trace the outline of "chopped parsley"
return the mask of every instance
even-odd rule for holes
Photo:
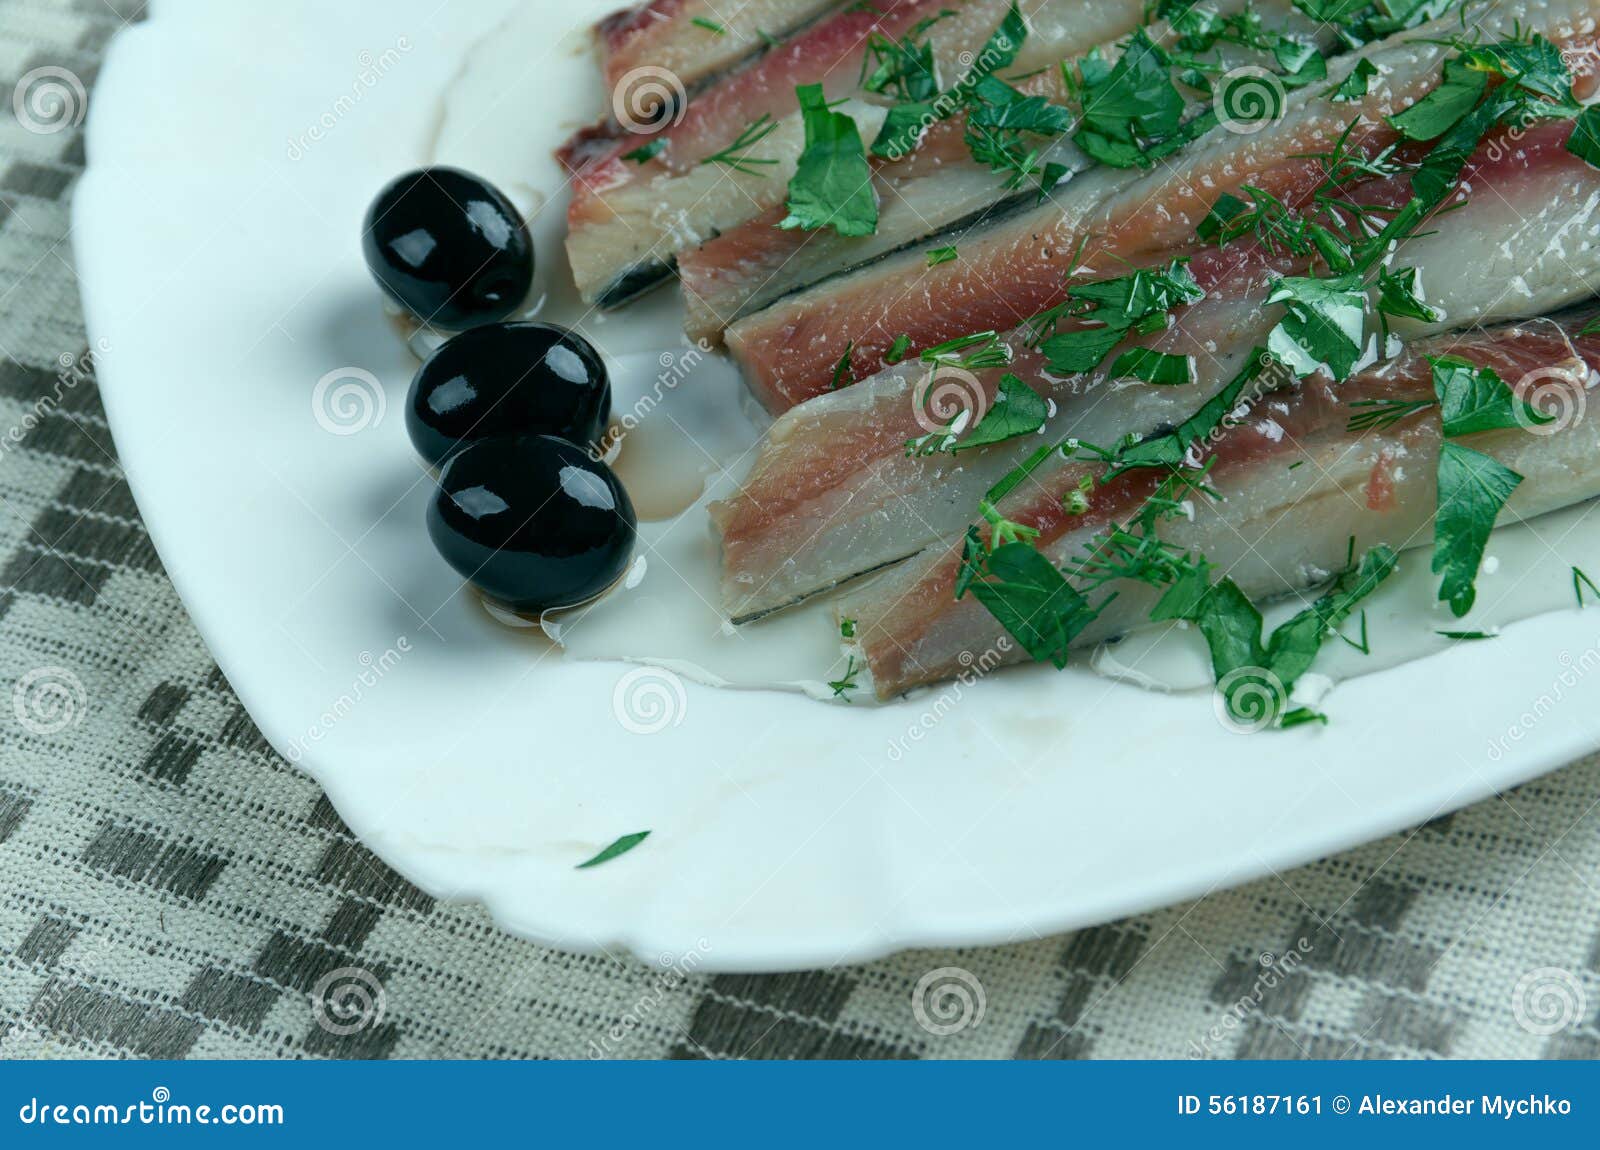
[[[1186,258],[1175,259],[1164,268],[1138,269],[1126,276],[1078,284],[1068,289],[1066,301],[1036,315],[1027,322],[1027,339],[1042,352],[1052,371],[1066,375],[1094,371],[1123,339],[1132,333],[1151,334],[1166,329],[1172,309],[1204,298],[1204,293],[1188,271]],[[1140,370],[1172,377],[1179,369],[1168,360],[1180,360],[1187,379],[1188,357],[1164,356],[1152,352],[1129,359],[1129,352],[1117,360],[1118,374],[1139,375]],[[1091,320],[1099,326],[1081,327],[1061,333],[1056,330],[1062,319]]]
[[[853,347],[853,341],[847,341],[843,353],[833,369],[829,387],[830,391],[839,389],[844,383],[854,381],[847,378],[853,374],[851,359]]]
[[[856,123],[849,115],[832,110],[819,83],[797,87],[796,91],[803,117],[806,143],[788,188],[788,214],[778,225],[783,228],[813,230],[831,226],[840,236],[863,236],[872,234],[878,226],[878,208],[871,170]]]
[[[652,139],[640,147],[623,154],[623,158],[637,164],[643,164],[656,156],[666,147],[667,141],[666,136],[662,135]]]
[[[632,850],[645,840],[652,832],[648,830],[623,835],[589,859],[576,865],[575,869],[586,869],[600,865]]]
[[[1587,587],[1592,595],[1600,601],[1600,588],[1579,568],[1575,566],[1571,567],[1573,578],[1573,586],[1577,605],[1581,608],[1585,605],[1583,588]]]
[[[927,267],[931,268],[947,262],[955,261],[959,255],[956,246],[946,246],[931,249],[926,253],[927,261]]]
[[[911,337],[907,334],[903,333],[897,336],[884,356],[884,362],[891,366],[897,364],[903,360],[911,345]]]
[[[1523,477],[1487,455],[1448,440],[1441,445],[1438,469],[1434,547],[1431,570],[1443,576],[1439,594],[1457,617],[1467,614],[1475,599],[1475,581],[1486,545],[1498,514]]]
[[[1368,59],[1360,58],[1342,81],[1329,90],[1328,97],[1335,101],[1352,101],[1362,98],[1368,93],[1371,81],[1377,74],[1377,69]]]
[[[690,22],[695,26],[720,36],[726,34],[726,28],[719,23],[703,17],[692,17]]]

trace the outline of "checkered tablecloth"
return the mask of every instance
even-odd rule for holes
[[[0,790],[0,1056],[671,1057],[1595,1057],[1600,1054],[1600,760],[1591,759],[1515,791],[1359,850],[1228,892],[1103,927],[991,949],[909,952],[874,964],[785,975],[715,975],[548,950],[502,934],[480,908],[442,904],[406,883],[351,837],[319,787],[270,752],[190,625],[138,518],[96,391],[76,294],[68,205],[85,156],[75,113],[44,126],[15,112],[40,81],[81,82],[90,100],[100,52],[138,5],[120,0],[0,0]]]

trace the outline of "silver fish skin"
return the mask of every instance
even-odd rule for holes
[[[1330,150],[1356,120],[1349,147],[1373,151],[1395,138],[1385,120],[1436,87],[1461,27],[1451,17],[1375,43],[1328,63],[1329,85],[1336,84],[1361,60],[1378,70],[1365,96],[1348,102],[1330,101],[1319,86],[1290,93],[1282,118],[1251,132],[1210,131],[1170,161],[1143,172],[1096,167],[1074,179],[1063,198],[977,226],[960,237],[960,259],[930,267],[919,249],[894,254],[790,296],[729,326],[724,341],[755,396],[774,414],[828,390],[844,347],[852,349],[847,383],[879,371],[895,342],[905,336],[913,347],[930,347],[973,331],[1006,330],[1063,299],[1074,261],[1087,241],[1090,252],[1144,266],[1162,251],[1187,242],[1219,197],[1248,183],[1290,197],[1306,172],[1298,156]],[[1474,32],[1487,42],[1536,31],[1566,48],[1592,50],[1599,6],[1594,0],[1535,0],[1525,4],[1474,9]]]
[[[723,606],[735,621],[748,621],[907,557],[964,528],[985,491],[1038,447],[1070,437],[1105,445],[1180,422],[1231,379],[1279,318],[1279,308],[1264,306],[1269,276],[1283,269],[1269,260],[1211,278],[1231,249],[1195,252],[1191,267],[1211,294],[1175,314],[1173,326],[1148,346],[1195,357],[1194,383],[1159,387],[1109,376],[1109,371],[1059,378],[1013,333],[1016,360],[1008,367],[966,375],[944,371],[933,376],[919,363],[903,363],[859,384],[810,400],[779,417],[766,434],[737,496],[710,509],[723,546]],[[1394,252],[1396,265],[1421,267],[1422,285],[1441,319],[1430,325],[1395,320],[1394,333],[1412,339],[1462,327],[1552,313],[1585,298],[1600,279],[1600,173],[1564,150],[1565,125],[1550,125],[1510,146],[1500,137],[1488,140],[1466,169],[1472,194]],[[1055,405],[1042,433],[968,451],[907,457],[906,442],[934,430],[942,414],[928,405],[941,397],[987,411],[1002,373],[1012,371]]]
[[[1600,338],[1577,334],[1594,313],[1592,304],[1578,314],[1420,341],[1396,359],[1334,387],[1314,377],[1288,393],[1263,397],[1252,412],[1211,446],[1209,483],[1221,498],[1193,497],[1191,514],[1162,521],[1158,534],[1174,545],[1202,555],[1256,601],[1317,586],[1343,567],[1353,539],[1356,554],[1379,543],[1400,551],[1431,546],[1440,432],[1436,408],[1380,430],[1348,431],[1355,398],[1428,399],[1433,395],[1428,355],[1451,354],[1494,369],[1520,394],[1559,419],[1535,432],[1519,427],[1467,436],[1462,444],[1489,454],[1524,477],[1499,516],[1503,526],[1600,496],[1600,414],[1586,412],[1588,399],[1600,380]],[[979,659],[985,667],[1027,658],[981,603],[952,594],[960,544],[938,546],[871,581],[838,602],[838,617],[853,620],[855,638],[845,646],[865,672],[856,682],[884,700],[914,687],[957,676]],[[1062,468],[1032,491],[1007,500],[1003,512],[1041,525],[1040,551],[1059,566],[1081,557],[1110,522],[1125,522],[1147,495],[1155,477],[1134,473],[1091,495],[1090,512],[1069,523],[1056,493],[1073,485],[1077,473]],[[1122,580],[1105,588],[1119,593],[1074,645],[1087,648],[1145,625],[1158,590]]]

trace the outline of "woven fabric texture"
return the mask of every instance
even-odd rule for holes
[[[42,132],[18,119],[18,102],[47,69],[65,69],[90,92],[104,45],[139,8],[106,0],[0,0],[0,691],[0,1056],[941,1058],[1600,1056],[1600,760],[1593,759],[1400,836],[1229,892],[1094,929],[989,949],[911,952],[869,965],[782,975],[702,975],[688,961],[653,967],[626,958],[573,956],[508,937],[477,907],[442,904],[408,884],[351,837],[318,787],[267,748],[189,623],[139,519],[98,398],[77,301],[68,208],[84,155],[79,125]],[[13,703],[54,683],[52,722],[20,722]]]

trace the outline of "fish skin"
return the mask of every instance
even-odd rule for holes
[[[1216,441],[1207,482],[1223,499],[1194,499],[1194,517],[1165,520],[1158,533],[1171,544],[1202,553],[1254,600],[1314,587],[1343,566],[1353,538],[1356,554],[1381,542],[1399,551],[1431,545],[1440,439],[1437,410],[1424,411],[1383,431],[1346,431],[1352,399],[1432,399],[1428,354],[1454,354],[1493,368],[1523,396],[1539,386],[1551,411],[1564,403],[1581,414],[1552,434],[1531,434],[1519,428],[1476,434],[1463,440],[1524,476],[1502,513],[1501,524],[1535,517],[1600,495],[1600,417],[1584,418],[1585,394],[1600,382],[1600,337],[1576,334],[1596,312],[1592,304],[1568,315],[1418,342],[1399,357],[1333,388],[1325,378],[1311,377],[1295,391],[1269,395],[1257,404],[1263,416],[1238,423]],[[856,682],[885,700],[920,685],[955,677],[975,663],[987,667],[1027,658],[984,607],[971,597],[954,599],[961,544],[946,542],[872,580],[838,602],[837,615],[854,620],[856,639],[846,647],[866,672]],[[1002,501],[1002,514],[1041,528],[1040,551],[1060,566],[1081,555],[1095,533],[1132,515],[1154,485],[1154,475],[1133,472],[1091,493],[1091,511],[1068,526],[1059,498],[1092,470],[1075,463]],[[1158,590],[1122,581],[1117,598],[1073,644],[1082,649],[1146,624]]]
[[[928,430],[913,401],[927,369],[916,363],[901,364],[862,383],[803,403],[773,422],[737,495],[709,509],[723,548],[723,604],[730,617],[740,622],[793,603],[963,530],[984,492],[1039,445],[1072,436],[1103,445],[1181,421],[1235,375],[1278,318],[1278,309],[1263,306],[1270,276],[1299,270],[1241,241],[1224,248],[1182,249],[1193,257],[1189,267],[1208,297],[1175,313],[1173,327],[1148,346],[1196,358],[1196,380],[1188,385],[1167,388],[1109,378],[1108,369],[1082,376],[1054,377],[1014,333],[1015,360],[1006,368],[977,372],[972,381],[989,405],[1002,373],[1015,373],[1057,407],[1043,433],[953,455],[907,459],[903,444]],[[1476,321],[1491,323],[1559,310],[1588,294],[1587,283],[1600,282],[1600,174],[1564,150],[1569,123],[1548,123],[1512,142],[1502,133],[1486,140],[1463,171],[1476,192],[1398,250],[1397,263],[1420,265],[1428,301],[1444,313],[1436,325],[1394,321],[1395,332],[1416,338]],[[1406,194],[1398,181],[1373,181],[1351,193],[1371,205],[1402,202]],[[1482,235],[1498,237],[1492,245],[1471,240]]]
[[[740,319],[857,266],[913,246],[922,252],[971,227],[1032,206],[1040,198],[1036,184],[1008,190],[1006,176],[973,159],[965,142],[965,112],[931,126],[917,149],[899,160],[876,162],[873,177],[881,214],[875,234],[863,238],[777,229],[783,210],[775,208],[678,255],[678,270],[686,305],[685,331],[692,340],[720,341],[723,330]],[[1326,52],[1339,44],[1329,25],[1307,19],[1289,0],[1255,0],[1251,7],[1276,31],[1302,36]],[[1042,143],[1038,165],[1059,164],[1067,170],[1066,179],[1052,190],[1056,199],[1072,194],[1068,183],[1094,164],[1067,136]],[[1018,90],[1065,104],[1068,92],[1060,68],[1050,68],[1016,82]],[[1230,45],[1219,46],[1219,67],[1226,68],[1260,59],[1258,54]],[[1144,29],[1157,45],[1170,46],[1176,35],[1160,20]],[[1124,38],[1120,37],[1098,46],[1103,58],[1114,63]],[[1226,16],[1244,7],[1247,0],[1224,0],[1209,7]],[[1196,100],[1186,116],[1202,106]]]
[[[1292,156],[1329,149],[1358,113],[1362,119],[1350,143],[1373,151],[1394,138],[1382,117],[1401,110],[1438,83],[1442,61],[1454,50],[1438,40],[1459,30],[1451,17],[1373,44],[1330,62],[1328,85],[1336,84],[1360,59],[1370,60],[1380,72],[1364,99],[1334,104],[1314,85],[1290,94],[1283,119],[1251,135],[1215,130],[1186,148],[1182,165],[1158,165],[1148,172],[1095,168],[1074,179],[1061,197],[955,237],[962,258],[929,268],[920,251],[901,252],[792,295],[729,326],[724,339],[754,393],[774,414],[824,391],[847,340],[852,346],[853,379],[871,375],[897,337],[909,334],[913,346],[926,347],[969,332],[1007,329],[1062,299],[1075,254],[1090,236],[1089,254],[1113,255],[1134,264],[1149,264],[1151,254],[1185,241],[1219,196],[1248,182],[1282,195],[1304,169]],[[1595,0],[1547,0],[1481,13],[1476,28],[1486,40],[1511,35],[1518,23],[1559,43],[1594,40]]]
[[[947,9],[947,0],[884,0],[881,12],[853,6],[827,16],[758,60],[688,100],[681,120],[657,133],[616,138],[605,127],[580,131],[557,155],[573,176],[566,244],[579,294],[586,302],[615,307],[671,275],[679,252],[781,205],[804,138],[793,90],[799,84],[821,82],[829,99],[861,98],[886,110],[887,99],[857,90],[869,35],[902,36],[922,20]],[[1137,26],[1143,0],[1019,0],[1031,30],[1012,68],[1018,72],[1046,65]],[[1011,0],[967,0],[927,33],[947,83],[962,75],[1006,14]],[[754,153],[781,162],[755,178],[715,168],[725,183],[738,180],[737,193],[703,205],[703,187],[692,179],[705,158],[722,150],[760,115],[769,115],[781,125]],[[624,158],[647,139],[666,139],[666,147],[642,164]],[[882,119],[861,125],[863,138],[869,143]]]
[[[744,0],[733,6],[719,0],[651,0],[610,14],[596,23],[593,31],[607,92],[613,91],[628,72],[645,65],[670,69],[690,91],[711,81],[760,52],[768,44],[761,33],[783,40],[847,0]],[[721,33],[693,24],[696,17],[719,24]]]

